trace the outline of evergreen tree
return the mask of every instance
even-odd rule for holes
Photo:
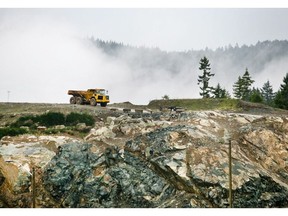
[[[247,67],[244,74],[241,78],[239,75],[237,82],[234,83],[233,88],[233,93],[236,98],[248,101],[251,91],[251,86],[253,82],[254,84],[254,79],[253,81],[249,73]]]
[[[165,100],[169,100],[170,98],[166,93],[163,97],[162,95],[162,99]]]
[[[275,103],[276,107],[283,109],[288,109],[288,72],[285,77],[283,79],[283,84],[281,84],[280,89],[277,93],[275,99]]]
[[[261,94],[261,92],[257,87],[256,89],[254,88],[250,91],[249,95],[250,93],[249,97],[249,101],[256,103],[261,103],[263,102],[263,98]]]
[[[227,89],[221,88],[221,87],[219,83],[218,83],[216,87],[214,88],[212,94],[213,92],[214,98],[229,98],[230,96],[228,91],[225,90]]]
[[[237,82],[234,83],[233,88],[233,93],[236,98],[241,99],[242,99],[243,95],[242,91],[243,92],[242,88],[243,90],[243,81],[241,77],[239,75]]]
[[[254,82],[251,77],[249,73],[247,67],[246,70],[243,76],[242,77],[243,84],[242,87],[243,94],[242,99],[245,100],[249,100],[249,97],[251,93],[251,86]]]
[[[226,93],[224,94],[226,94],[226,98],[231,98],[231,96],[228,90],[225,89]]]
[[[200,61],[200,65],[199,70],[203,71],[203,74],[198,76],[198,85],[200,85],[201,83],[200,90],[201,90],[200,95],[201,96],[204,98],[209,98],[211,93],[213,89],[214,88],[209,86],[209,81],[211,77],[215,75],[216,74],[213,74],[209,71],[211,70],[209,60],[204,56]]]
[[[273,89],[269,81],[269,79],[263,86],[260,90],[261,90],[261,93],[264,103],[269,105],[273,105],[273,103],[275,96],[275,92],[274,94]]]

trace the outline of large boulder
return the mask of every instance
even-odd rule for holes
[[[169,186],[165,180],[152,170],[147,167],[146,163],[138,159],[127,152],[121,157],[117,149],[108,148],[101,152],[95,150],[97,146],[89,144],[84,144],[71,143],[62,146],[61,152],[54,157],[46,168],[43,176],[45,189],[50,193],[58,207],[151,207],[156,207],[156,204],[168,198],[171,194],[175,193],[174,187]]]

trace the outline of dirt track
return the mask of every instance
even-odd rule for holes
[[[0,126],[5,126],[5,124],[10,123],[14,121],[21,116],[28,115],[34,115],[43,113],[48,112],[60,112],[66,114],[72,112],[87,113],[96,116],[100,118],[104,118],[111,115],[125,111],[131,112],[135,112],[137,110],[141,110],[145,112],[150,112],[152,108],[148,105],[135,105],[129,102],[118,103],[110,104],[106,107],[85,105],[58,104],[46,103],[5,103],[1,102],[0,105]],[[239,101],[239,110],[229,111],[230,112],[236,112],[252,114],[256,114],[268,116],[272,115],[281,116],[288,116],[288,111],[286,110],[275,109],[261,104],[256,104],[247,102]],[[163,101],[159,100],[158,103],[159,107]],[[155,109],[154,111],[159,112],[159,109]]]

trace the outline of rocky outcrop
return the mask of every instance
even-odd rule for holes
[[[32,168],[36,166],[39,170],[43,170],[51,160],[58,152],[60,147],[67,142],[75,141],[77,140],[63,136],[46,136],[24,135],[16,137],[3,137],[1,141],[0,150],[0,179],[2,179],[2,183],[0,185],[0,191],[3,197],[2,198],[9,207],[27,207],[31,206],[31,186]]]
[[[152,207],[156,207],[157,203],[170,196],[175,191],[164,179],[159,176],[148,167],[146,163],[133,156],[128,152],[124,152],[122,158],[117,149],[107,149],[103,152],[99,153],[95,150],[96,146],[89,144],[78,144],[73,143],[63,146],[61,153],[55,156],[45,170],[43,176],[44,182],[44,186],[54,199],[58,201],[60,207]]]
[[[158,130],[139,137],[126,143],[126,149],[135,153],[140,152],[141,155],[152,164],[155,170],[159,173],[172,185],[179,190],[184,190],[190,193],[196,194],[207,201],[207,206],[214,207],[226,207],[228,203],[228,191],[229,187],[228,182],[228,147],[222,141],[220,136],[218,140],[216,136],[210,136],[213,131],[209,133],[202,130],[197,127],[182,125]],[[267,169],[258,167],[258,164],[250,160],[241,149],[238,142],[233,141],[233,150],[232,154],[233,160],[233,179],[234,201],[234,207],[282,207],[287,206],[287,187],[286,183],[282,184],[276,176],[270,174]],[[197,207],[202,206],[194,200],[193,206]],[[287,161],[287,156],[281,159]],[[281,156],[284,152],[278,152]],[[256,190],[258,197],[254,194]],[[245,137],[246,133],[241,136]],[[280,164],[283,162],[279,159]]]
[[[241,208],[246,207],[288,207],[288,139],[287,133],[288,127],[288,118],[280,116],[266,116],[242,114],[213,111],[200,112],[134,114],[124,115],[117,117],[110,116],[102,122],[98,123],[83,140],[69,138],[65,136],[31,136],[5,137],[1,140],[0,153],[0,185],[2,205],[13,207],[31,207],[31,169],[36,168],[36,203],[38,207],[134,207],[138,208],[171,207],[219,207],[223,208],[228,207],[228,172],[228,146],[224,138],[224,130],[230,134],[232,146],[233,206]]]

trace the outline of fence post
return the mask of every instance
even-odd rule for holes
[[[228,144],[228,150],[229,166],[229,208],[232,208],[233,204],[232,195],[232,150],[231,141],[231,137],[228,131],[225,128],[224,133],[224,138],[225,144]]]
[[[36,195],[35,180],[35,168],[33,165],[32,170],[32,208],[35,208],[36,204]]]
[[[232,208],[232,160],[231,145],[231,140],[229,140],[229,207]]]

